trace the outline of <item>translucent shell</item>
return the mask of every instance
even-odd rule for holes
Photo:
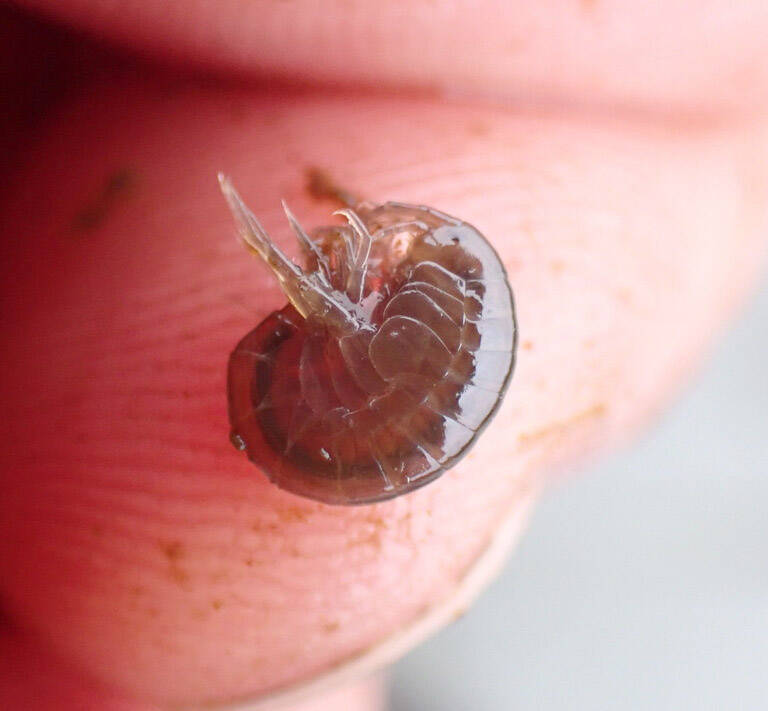
[[[515,358],[516,328],[512,294],[503,265],[486,239],[472,226],[430,208],[392,202],[339,211],[349,224],[322,228],[309,237],[286,207],[286,214],[306,254],[305,269],[295,265],[272,242],[226,178],[220,180],[246,245],[272,267],[290,303],[267,317],[238,343],[228,361],[228,392],[232,441],[281,488],[329,504],[365,504],[392,498],[429,483],[464,456],[496,412],[510,380]]]

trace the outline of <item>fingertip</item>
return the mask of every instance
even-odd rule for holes
[[[351,665],[374,649],[366,664],[381,663],[380,648],[395,637],[397,654],[450,616],[429,617],[437,607],[445,610],[509,517],[523,519],[545,471],[617,436],[666,396],[681,375],[680,363],[696,355],[726,312],[725,295],[745,291],[765,235],[756,210],[765,189],[744,190],[747,168],[762,176],[766,167],[745,157],[753,140],[740,126],[691,134],[662,127],[552,115],[531,115],[413,99],[314,94],[286,95],[180,89],[170,94],[140,85],[96,87],[50,124],[9,197],[14,208],[3,229],[15,236],[26,265],[1,287],[10,311],[4,331],[2,536],[3,592],[18,617],[96,678],[146,698],[174,704],[216,703],[275,692]],[[228,442],[225,365],[232,346],[283,300],[277,285],[228,238],[231,218],[211,179],[222,165],[239,179],[265,225],[282,225],[281,196],[322,224],[329,208],[304,190],[305,166],[325,165],[374,200],[401,199],[450,211],[475,224],[499,248],[516,292],[522,336],[518,371],[501,412],[469,457],[436,483],[386,504],[352,509],[324,506],[277,490]]]

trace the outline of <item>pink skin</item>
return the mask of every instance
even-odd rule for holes
[[[167,12],[169,3],[92,0],[28,1],[108,37],[207,64],[320,80],[439,85],[485,93],[564,99],[559,109],[535,114],[426,99],[308,91],[298,94],[201,88],[98,85],[53,119],[2,199],[7,275],[0,283],[3,306],[0,471],[0,600],[20,632],[0,637],[0,708],[67,711],[155,711],[168,705],[263,698],[276,689],[300,690],[292,711],[375,709],[381,700],[378,680],[337,688],[396,655],[465,607],[513,540],[545,475],[585,453],[623,438],[668,397],[754,278],[765,243],[768,172],[765,125],[723,113],[760,108],[768,85],[764,41],[768,20],[765,3],[638,3],[602,0],[557,6],[500,3],[492,24],[471,4],[409,4],[405,7],[238,2],[184,4],[184,13]],[[356,509],[328,508],[278,491],[228,443],[223,376],[227,354],[239,337],[284,300],[263,267],[240,248],[214,177],[225,169],[270,231],[295,255],[278,202],[284,196],[306,227],[329,222],[332,206],[308,198],[301,175],[307,165],[327,167],[348,187],[376,200],[397,199],[433,205],[475,223],[498,247],[516,291],[521,329],[519,364],[506,404],[469,458],[435,484],[394,502]],[[619,120],[562,108],[573,100],[580,104],[635,103]],[[106,178],[125,167],[131,177],[112,199],[98,200]],[[72,228],[84,210],[99,224],[89,230]],[[678,109],[678,117],[662,119],[647,109]],[[397,46],[398,52],[370,52],[370,46]]]
[[[188,64],[317,82],[343,82],[432,88],[545,101],[563,99],[624,105],[642,103],[646,108],[718,111],[725,107],[749,111],[768,102],[768,63],[764,54],[768,32],[768,4],[761,0],[514,0],[390,0],[381,3],[362,0],[215,0],[16,0],[24,5],[135,49]]]
[[[2,296],[5,304],[2,473],[0,516],[1,593],[14,619],[96,680],[155,703],[192,704],[248,698],[300,683],[383,645],[443,603],[446,618],[464,603],[449,601],[506,518],[525,512],[545,470],[622,436],[668,395],[754,276],[765,228],[765,135],[761,126],[746,123],[730,129],[538,115],[388,97],[271,94],[139,85],[96,88],[53,120],[8,194],[2,234],[15,236]],[[330,167],[344,184],[376,200],[395,198],[444,208],[477,225],[498,247],[516,291],[521,337],[518,369],[504,407],[468,458],[432,486],[388,503],[360,508],[329,508],[282,492],[270,484],[228,441],[224,379],[227,354],[237,339],[284,299],[263,266],[240,247],[214,177],[221,168],[230,173],[267,228],[295,254],[279,205],[283,196],[308,227],[328,221],[332,205],[311,200],[302,187],[307,165]],[[106,177],[126,167],[134,176],[89,231],[72,227],[77,213],[94,207]]]
[[[40,646],[14,633],[0,635],[0,709],[11,711],[163,711],[163,707],[129,698],[84,675],[82,671],[54,657],[47,651],[41,651]],[[383,707],[382,678],[374,677],[362,679],[342,687],[338,687],[291,705],[281,705],[281,711],[380,711]]]

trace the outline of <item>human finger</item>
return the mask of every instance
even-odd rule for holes
[[[379,665],[460,612],[490,573],[526,515],[543,473],[585,451],[617,441],[667,397],[754,277],[765,236],[765,137],[762,125],[658,125],[577,115],[531,114],[382,95],[245,92],[141,83],[95,87],[51,122],[5,200],[4,363],[0,550],[3,594],[14,617],[98,680],[156,702],[191,705],[265,696]],[[521,338],[517,372],[503,407],[470,456],[432,485],[394,501],[363,508],[327,507],[277,490],[228,443],[225,386],[226,357],[239,337],[284,300],[277,285],[233,240],[230,218],[215,185],[215,171],[226,169],[270,232],[290,249],[279,206],[283,196],[307,225],[327,222],[330,207],[305,192],[304,169],[320,166],[366,197],[425,203],[467,219],[489,237],[505,262],[517,299]]]
[[[754,111],[765,108],[768,98],[768,5],[760,0],[709,0],[703,3],[692,0],[551,0],[536,3],[502,0],[457,0],[435,3],[430,0],[404,0],[384,3],[371,0],[295,0],[291,2],[221,0],[215,3],[147,0],[116,4],[113,0],[21,0],[21,4],[128,47],[201,67],[311,82],[397,86],[488,95],[519,101],[568,101],[583,105],[642,106],[645,110],[718,112],[724,110]]]

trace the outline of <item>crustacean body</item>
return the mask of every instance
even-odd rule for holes
[[[514,365],[516,327],[512,295],[503,266],[491,245],[474,227],[430,208],[393,202],[376,206],[365,204],[339,211],[349,224],[322,228],[309,237],[286,207],[286,214],[307,256],[305,269],[290,261],[273,243],[226,178],[220,180],[245,243],[272,268],[290,303],[267,317],[238,343],[229,359],[228,382],[229,412],[233,442],[281,488],[330,504],[365,504],[391,498],[427,484],[458,461],[468,450],[496,412],[507,387]]]

